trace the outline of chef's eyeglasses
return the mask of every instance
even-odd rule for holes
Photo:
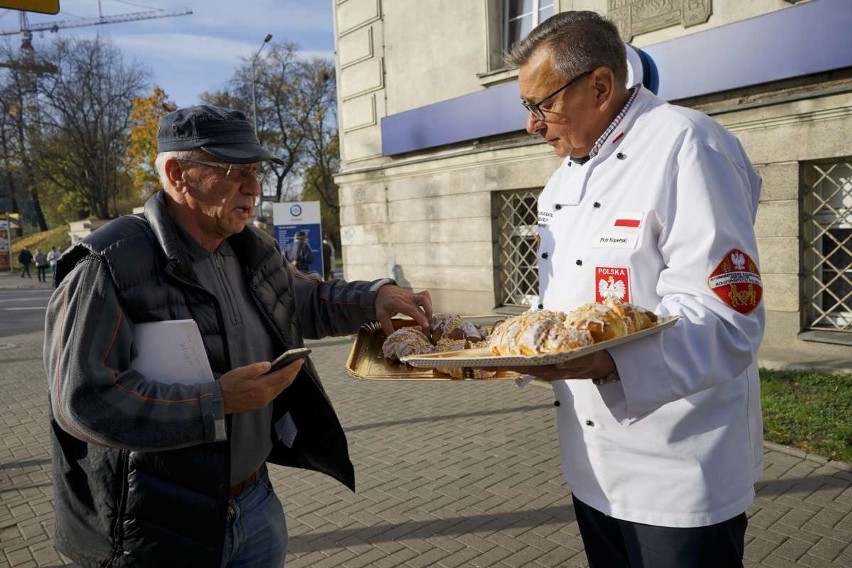
[[[265,179],[267,172],[261,169],[254,169],[236,164],[209,161],[186,158],[181,158],[179,161],[212,167],[226,171],[225,177],[235,181],[248,181],[252,179],[256,180],[260,184]]]
[[[541,109],[541,105],[545,103],[570,86],[582,78],[592,73],[595,69],[590,69],[575,76],[558,89],[536,103],[530,103],[523,100],[520,102],[530,114],[538,120],[545,120],[545,111]]]

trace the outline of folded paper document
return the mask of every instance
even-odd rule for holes
[[[150,380],[166,383],[193,384],[212,381],[214,377],[206,354],[198,327],[194,320],[174,320],[136,324],[134,342],[137,355],[131,363],[131,368],[143,374]]]

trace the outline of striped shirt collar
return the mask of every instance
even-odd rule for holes
[[[631,94],[627,102],[615,118],[608,127],[598,139],[589,154],[589,158],[596,156],[607,139],[618,126],[624,118],[631,107],[640,89],[638,86],[631,89]]]

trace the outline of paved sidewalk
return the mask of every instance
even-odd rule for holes
[[[313,356],[348,433],[359,489],[354,494],[323,475],[272,466],[272,478],[287,511],[290,539],[287,568],[436,567],[473,567],[526,568],[587,566],[567,487],[560,473],[551,390],[534,385],[520,390],[510,382],[391,382],[355,381],[342,371],[352,338],[336,338],[313,343]],[[0,344],[0,502],[0,567],[55,567],[67,565],[52,547],[52,494],[47,433],[45,381],[41,360],[41,333],[6,337]],[[765,479],[758,486],[758,498],[750,513],[746,552],[747,567],[851,567],[852,559],[852,473],[849,466],[767,444]]]
[[[288,567],[514,567],[587,566],[570,501],[570,493],[560,474],[551,390],[534,385],[522,390],[507,382],[377,382],[353,380],[342,371],[352,338],[336,338],[313,343],[314,358],[347,431],[358,481],[357,494],[318,474],[272,466],[271,475],[288,513],[290,540]],[[41,333],[4,338],[0,343],[0,425],[5,431],[0,446],[0,567],[70,566],[54,551],[51,540],[53,511],[47,438],[45,382],[41,360]],[[765,477],[758,487],[758,499],[749,512],[746,555],[746,567],[852,567],[852,471],[851,466],[769,443],[765,445]],[[0,289],[51,287],[13,274],[0,273]]]

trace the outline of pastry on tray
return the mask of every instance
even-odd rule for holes
[[[487,346],[489,337],[486,329],[463,318],[459,314],[442,313],[431,316],[430,334],[429,338],[417,326],[407,326],[396,330],[387,337],[382,346],[382,355],[387,359],[398,362],[402,357],[432,353],[454,351]],[[436,371],[458,379],[465,378],[461,368],[439,368]],[[482,369],[474,369],[472,378],[482,379],[495,377],[496,372]]]
[[[542,310],[534,312],[527,312],[500,322],[492,331],[488,345],[493,355],[538,355],[570,351],[605,341],[619,338],[656,325],[658,316],[643,308],[611,298],[603,303],[588,303],[568,313],[554,310]]]

